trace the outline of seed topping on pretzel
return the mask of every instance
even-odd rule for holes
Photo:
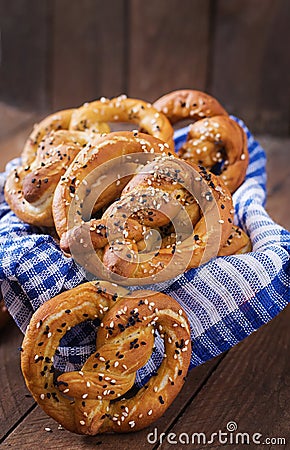
[[[136,278],[141,279],[151,277],[154,282],[160,281],[160,276],[170,279],[189,268],[195,267],[215,256],[227,240],[232,228],[233,210],[231,195],[220,179],[203,168],[185,162],[173,156],[157,155],[153,161],[146,164],[132,179],[122,191],[120,199],[116,201],[106,210],[101,218],[71,228],[61,238],[61,247],[67,252],[71,251],[74,257],[84,266],[97,276],[104,275],[100,268],[99,259],[103,262],[104,267],[117,276],[116,281],[124,283],[136,282]],[[148,246],[148,238],[151,233],[159,236],[166,233],[161,242]],[[97,254],[95,261],[92,254],[95,250]]]
[[[141,291],[135,296],[121,291],[115,287],[102,282],[90,282],[63,293],[45,303],[34,313],[23,341],[21,357],[21,365],[26,383],[33,396],[46,413],[67,429],[80,434],[95,434],[109,431],[124,432],[142,429],[160,417],[175,398],[182,386],[189,366],[191,350],[190,329],[185,313],[177,302],[167,295],[151,291]],[[87,360],[80,371],[67,372],[58,376],[54,366],[54,357],[61,339],[69,329],[85,320],[97,320],[99,325],[96,344],[96,350]],[[136,373],[150,358],[154,344],[154,337],[157,332],[163,340],[165,348],[164,358],[153,378],[131,398],[127,398],[126,394],[134,384]]]
[[[189,119],[193,121],[189,128],[187,140],[179,150],[178,155],[182,158],[202,165],[214,173],[221,176],[232,193],[241,185],[244,180],[248,164],[248,154],[246,134],[236,121],[229,117],[227,113],[217,100],[208,94],[194,90],[178,90],[167,94],[155,101],[154,106],[159,110],[163,112],[173,124],[185,119]]]

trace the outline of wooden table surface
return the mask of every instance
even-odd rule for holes
[[[193,448],[214,450],[222,447],[228,449],[243,449],[245,445],[228,443],[223,445],[215,438],[213,443],[188,445],[172,444],[170,440],[185,438],[181,433],[187,433],[189,437],[194,433],[204,433],[209,440],[212,433],[225,432],[228,422],[236,422],[239,432],[248,433],[250,437],[256,433],[260,433],[264,449],[290,449],[290,388],[290,307],[287,307],[280,315],[229,351],[190,372],[187,380],[180,394],[161,419],[146,430],[125,435],[104,435],[92,437],[78,436],[63,430],[36,405],[26,388],[21,374],[19,348],[23,336],[12,320],[0,334],[0,446],[4,449],[32,449],[40,447],[47,449],[88,449],[92,448],[113,449],[117,446],[121,449],[146,449]],[[268,154],[268,196],[267,209],[275,220],[290,229],[290,217],[288,209],[288,196],[290,185],[290,154],[289,150],[290,140],[266,137],[258,137]],[[18,154],[35,117],[31,115],[20,116],[21,125],[5,134],[0,132],[0,171],[7,161]],[[168,439],[163,437],[164,442],[160,444],[160,434],[164,432]],[[261,447],[252,443],[246,447],[253,449]],[[279,443],[279,438],[285,438],[288,443]],[[266,443],[266,438],[272,438],[272,443]],[[158,437],[153,433],[157,428]],[[52,431],[44,431],[47,427]]]

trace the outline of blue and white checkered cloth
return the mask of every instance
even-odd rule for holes
[[[177,300],[187,313],[191,326],[192,348],[191,369],[229,349],[277,315],[289,303],[290,259],[290,233],[272,221],[264,209],[266,197],[266,160],[264,151],[240,119],[234,118],[244,129],[247,134],[250,159],[246,180],[234,195],[235,213],[235,223],[243,228],[250,236],[253,246],[253,252],[243,255],[218,257],[196,269],[189,270],[170,283],[151,287],[165,292]],[[0,282],[2,294],[8,308],[16,323],[24,333],[34,310],[44,302],[63,291],[75,287],[86,280],[84,271],[70,258],[65,257],[52,237],[20,221],[5,203],[3,191],[6,175],[13,165],[13,161],[7,167],[6,173],[0,175]],[[61,355],[54,361],[59,370],[70,370],[79,369],[87,358],[95,349],[95,325],[91,322],[85,322],[67,333],[61,342]],[[139,386],[145,383],[161,362],[163,353],[162,342],[156,337],[156,349],[147,365],[138,371],[136,382]],[[185,140],[187,128],[175,132],[175,142],[177,147]]]

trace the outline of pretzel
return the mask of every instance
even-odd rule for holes
[[[128,432],[142,429],[161,417],[181,389],[189,366],[191,350],[189,323],[184,312],[176,301],[164,294],[151,291],[140,291],[136,296],[112,291],[108,292],[108,284],[100,282],[89,282],[61,294],[43,304],[33,315],[23,342],[21,356],[21,367],[27,386],[34,398],[45,412],[68,430],[76,433],[93,435],[112,431],[117,432]],[[87,360],[80,371],[67,372],[57,377],[53,364],[54,356],[61,339],[69,329],[85,320],[99,320],[100,326],[97,331],[96,350]],[[164,359],[154,375],[133,397],[127,399],[125,395],[134,384],[136,373],[150,358],[154,344],[154,334],[158,331],[164,342]]]
[[[234,192],[241,184],[244,180],[249,161],[246,135],[241,127],[234,120],[229,117],[227,113],[217,100],[205,93],[193,90],[182,90],[172,92],[160,98],[153,104],[156,108],[166,114],[172,124],[184,119],[191,119],[195,122],[190,125],[186,143],[179,149],[178,154],[181,158],[200,164],[215,173],[220,175],[231,192]]]
[[[142,130],[168,143],[173,149],[173,130],[166,116],[159,112],[150,104],[141,100],[128,98],[124,95],[109,100],[103,97],[99,100],[84,104],[79,108],[63,110],[49,116],[35,126],[25,145],[22,155],[22,160],[24,165],[28,165],[34,160],[38,145],[45,135],[49,134],[53,130],[60,130],[58,129],[81,131],[89,130],[91,132],[102,133],[106,133],[110,131],[107,122],[130,122],[139,125]]]
[[[233,226],[230,234],[224,246],[219,250],[218,256],[227,256],[240,254],[244,254],[249,252],[252,250],[252,246],[251,241],[247,234],[240,228],[236,226]]]
[[[87,130],[93,133],[106,133],[110,131],[109,126],[104,121],[91,123],[87,128],[85,122],[72,126],[72,119],[76,110],[77,109],[67,109],[52,114],[43,119],[41,122],[35,125],[32,132],[26,142],[21,155],[23,166],[29,166],[34,160],[36,156],[38,147],[43,139],[53,131],[64,130],[68,130],[72,131],[77,130],[82,131]]]
[[[54,223],[52,215],[52,200],[55,189],[61,177],[80,150],[88,143],[90,138],[86,133],[75,131],[62,130],[58,131],[53,131],[41,140],[37,149],[36,157],[30,165],[17,167],[10,174],[7,179],[5,187],[5,197],[8,204],[18,217],[25,222],[37,226],[53,227]]]
[[[141,158],[140,153],[144,154],[144,161],[152,159],[153,153],[168,152],[169,145],[154,137],[146,134],[126,131],[128,132],[116,132],[101,136],[95,138],[94,145],[86,147],[79,153],[78,157],[70,166],[55,190],[53,202],[53,213],[56,230],[60,238],[69,228],[69,215],[71,203],[74,198],[94,196],[97,189],[102,190],[105,182],[112,175],[112,180],[100,195],[97,201],[94,201],[94,211],[96,212],[117,198],[118,198],[123,188],[132,176],[134,172],[129,176],[121,176],[122,168],[126,161],[133,163]],[[95,176],[93,185],[89,189],[87,177]],[[80,208],[76,208],[76,219],[81,217]],[[101,171],[95,175],[97,168]],[[114,171],[117,172],[114,178]],[[135,159],[132,156],[137,155]]]
[[[132,280],[153,277],[154,282],[160,281],[158,274],[162,272],[161,276],[170,279],[187,269],[195,267],[215,256],[228,239],[232,228],[233,210],[231,195],[220,179],[214,175],[207,172],[205,168],[187,163],[173,156],[157,155],[154,161],[147,164],[126,186],[122,193],[121,198],[110,206],[99,220],[93,220],[69,230],[61,240],[61,246],[67,253],[70,249],[80,263],[95,275],[104,275],[96,261],[95,267],[90,254],[90,244],[111,274],[118,275],[114,279],[119,283],[124,282],[128,284]],[[184,219],[184,210],[189,222],[176,243],[172,241],[167,245],[162,245],[160,249],[149,252],[141,257],[138,252],[138,242],[142,241],[148,230],[155,230],[170,224],[171,219],[181,223]],[[198,205],[187,214],[186,208],[182,207],[184,197],[188,199],[188,186],[192,189]],[[145,201],[145,209],[141,208]]]

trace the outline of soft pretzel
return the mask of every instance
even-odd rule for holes
[[[139,126],[141,132],[147,133],[163,141],[168,143],[172,150],[174,149],[173,136],[173,129],[168,119],[163,113],[156,110],[150,103],[137,99],[127,98],[125,94],[116,98],[108,99],[103,97],[102,99],[91,103],[86,103],[75,111],[72,117],[71,126],[73,129],[82,130],[81,124],[85,122],[87,127],[96,122],[126,122],[133,123]]]
[[[91,123],[86,127],[86,121],[72,127],[72,119],[76,110],[77,109],[70,109],[57,112],[50,115],[45,118],[39,123],[35,125],[32,132],[26,142],[21,155],[23,166],[29,166],[35,159],[38,147],[42,140],[53,131],[64,130],[77,130],[82,131],[87,130],[93,133],[106,133],[110,131],[109,125],[103,121]]]
[[[164,294],[151,291],[141,291],[134,296],[112,291],[108,292],[108,283],[90,282],[63,293],[43,304],[33,315],[23,342],[21,356],[21,367],[28,388],[43,410],[65,428],[76,433],[93,435],[110,431],[123,432],[139,430],[149,425],[161,416],[174,399],[182,387],[190,362],[191,348],[189,323],[184,312],[176,301]],[[100,326],[97,332],[96,351],[88,359],[80,371],[67,372],[57,377],[53,362],[54,356],[61,339],[69,329],[85,320],[99,321]],[[144,365],[151,356],[156,331],[164,341],[164,359],[154,376],[132,398],[126,398],[125,394],[134,384],[136,371]]]
[[[163,96],[154,103],[155,107],[167,115],[172,124],[185,119],[191,119],[194,123],[190,127],[186,143],[178,150],[178,155],[182,158],[202,165],[216,174],[220,174],[230,191],[234,192],[244,180],[248,164],[247,138],[243,130],[234,120],[230,118],[225,110],[216,99],[205,93],[193,90],[178,90]]]
[[[159,112],[150,104],[141,100],[128,98],[124,95],[109,100],[103,97],[99,100],[87,103],[78,108],[71,109],[60,111],[47,117],[35,126],[25,145],[22,155],[22,160],[24,165],[28,165],[34,160],[38,145],[45,135],[49,134],[50,132],[62,129],[66,130],[83,131],[87,130],[98,133],[106,133],[110,131],[107,122],[128,122],[136,124],[144,131],[168,143],[173,149],[173,130],[166,116]]]
[[[238,254],[244,254],[249,252],[252,250],[252,246],[251,241],[247,234],[240,228],[236,226],[233,226],[230,234],[226,242],[223,247],[219,250],[218,256],[228,256]]]
[[[53,201],[53,213],[55,225],[57,232],[60,238],[70,228],[69,223],[69,216],[72,199],[76,198],[76,203],[79,198],[85,199],[90,195],[95,198],[98,188],[101,193],[97,200],[93,202],[96,212],[117,198],[125,185],[133,175],[140,159],[140,153],[144,154],[144,161],[152,159],[154,153],[169,152],[169,145],[154,137],[143,133],[133,132],[127,132],[116,132],[101,136],[95,138],[94,145],[86,147],[79,153],[77,158],[70,166],[56,188]],[[126,161],[136,165],[134,170],[130,175],[122,176],[122,167]],[[76,209],[75,220],[82,220],[81,206]],[[88,179],[93,178],[92,186],[88,188]],[[112,182],[107,182],[107,187],[104,189],[105,181],[112,179]]]
[[[216,255],[227,240],[231,231],[234,212],[230,193],[219,178],[194,164],[189,164],[173,156],[157,155],[154,161],[147,164],[126,186],[119,199],[106,210],[101,219],[92,221],[73,228],[61,239],[61,247],[66,251],[72,250],[73,255],[86,267],[91,263],[90,271],[99,275],[99,266],[94,267],[88,251],[93,247],[109,272],[118,275],[117,281],[128,283],[130,279],[152,277],[155,282],[159,281],[158,273],[164,271],[161,276],[170,279],[189,268],[196,267]],[[138,242],[143,240],[148,231],[169,225],[172,219],[183,230],[177,242],[172,241],[151,252],[141,256],[138,252]],[[189,213],[184,207],[183,198],[188,196],[190,189],[198,204],[197,208],[189,209]],[[188,219],[187,225],[183,226],[186,220],[186,214]]]
[[[35,159],[27,166],[21,166],[14,169],[10,174],[7,179],[5,187],[5,197],[7,202],[18,217],[25,222],[33,225],[40,226],[53,227],[54,224],[52,214],[52,200],[55,188],[61,177],[79,152],[89,141],[89,137],[87,133],[76,131],[61,130],[59,131],[53,131],[42,139],[38,146]]]
[[[194,121],[197,121],[206,117],[212,117],[218,115],[228,115],[226,111],[215,98],[203,92],[196,90],[177,90],[169,93],[159,98],[153,104],[154,108],[164,113],[173,125],[183,119],[190,119]]]
[[[218,172],[230,191],[233,192],[241,185],[244,179],[249,160],[246,135],[241,127],[233,120],[227,116],[215,116],[215,117],[201,120],[190,125],[186,143],[179,150],[178,155],[183,159],[200,163],[210,170]]]

